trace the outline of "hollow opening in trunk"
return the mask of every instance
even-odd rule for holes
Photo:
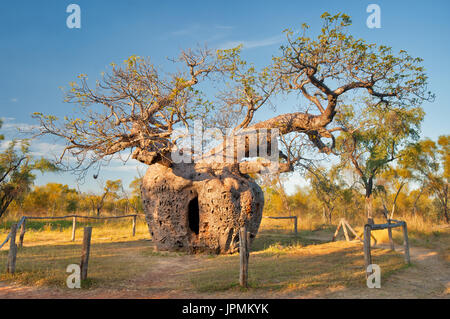
[[[188,224],[191,231],[198,235],[199,233],[199,221],[200,223],[199,216],[199,212],[198,197],[196,197],[190,201],[188,207]]]

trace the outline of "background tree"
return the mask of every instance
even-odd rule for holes
[[[93,205],[95,205],[96,212],[97,216],[100,216],[101,211],[103,208],[107,197],[116,198],[118,197],[118,193],[122,188],[122,182],[119,178],[119,180],[108,180],[105,182],[105,186],[104,186],[102,195],[92,197],[91,200],[93,201]]]
[[[44,158],[39,159],[35,159],[30,153],[28,140],[14,140],[9,143],[4,151],[0,153],[0,217],[3,216],[10,205],[14,200],[18,199],[28,192],[35,178],[33,171],[37,170],[41,172],[50,171],[55,171],[58,169],[54,165]],[[4,137],[0,136],[0,141]]]
[[[56,215],[60,212],[75,212],[78,208],[81,201],[81,197],[75,189],[71,189],[66,185],[55,183],[49,183],[42,186],[35,186],[21,201],[21,210],[24,211],[36,213],[43,213],[51,215]],[[16,202],[20,200],[16,200]]]
[[[337,121],[343,124],[345,128],[337,140],[337,148],[340,152],[340,157],[343,165],[352,169],[356,172],[360,183],[363,187],[365,193],[367,218],[369,223],[373,221],[373,192],[377,176],[387,169],[389,165],[397,159],[400,150],[410,141],[418,138],[418,132],[424,113],[420,107],[413,107],[409,108],[390,105],[384,105],[380,103],[374,104],[368,103],[365,107],[356,112],[354,105],[343,107],[337,116]]]
[[[131,190],[131,196],[129,200],[130,201],[130,205],[136,213],[139,213],[143,211],[142,200],[141,193],[142,177],[136,177],[130,184],[129,186]]]
[[[344,182],[340,176],[339,166],[335,166],[328,170],[322,167],[318,167],[316,168],[310,167],[306,176],[310,183],[312,189],[321,203],[326,220],[330,225],[332,222],[332,213],[339,204],[338,199],[343,196]]]
[[[405,155],[400,159],[400,164],[411,172],[413,180],[419,182],[421,186],[435,196],[441,208],[441,215],[449,224],[448,209],[448,201],[450,170],[450,135],[444,135],[439,137],[437,143],[429,139],[425,139],[411,145],[405,150]]]
[[[408,180],[410,179],[411,175],[409,171],[400,167],[389,166],[380,176],[378,179],[377,184],[382,200],[383,210],[386,219],[390,219],[394,218],[395,213],[397,205],[397,201],[402,191],[408,188]],[[393,195],[391,199],[389,199],[389,194]],[[389,203],[391,208],[390,211],[388,207]]]
[[[51,163],[44,159],[38,160],[34,160],[29,154],[28,147],[22,146],[18,152],[16,149],[16,142],[11,142],[7,149],[2,153],[0,155],[0,217],[5,213],[12,201],[19,198],[28,192],[35,178],[33,171],[38,170],[42,172],[49,171],[56,171],[57,169]]]

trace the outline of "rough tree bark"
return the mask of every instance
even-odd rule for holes
[[[169,167],[159,164],[154,164],[149,167],[144,177],[141,190],[146,217],[150,233],[159,250],[181,250],[193,253],[199,252],[220,253],[232,253],[237,251],[239,247],[239,229],[245,224],[249,232],[251,241],[256,235],[261,221],[264,202],[263,191],[248,175],[242,174],[239,170],[239,165],[232,166],[191,164],[181,163]]]

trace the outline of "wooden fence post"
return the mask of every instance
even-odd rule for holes
[[[136,233],[136,221],[137,215],[134,215],[133,217],[132,232],[132,236],[134,237]]]
[[[367,277],[372,274],[367,272],[367,268],[371,263],[372,265],[371,250],[371,246],[370,248],[371,240],[371,226],[367,223],[364,227],[364,255],[365,265],[366,277]]]
[[[294,232],[296,236],[298,233],[298,217],[296,216],[294,216]]]
[[[388,230],[388,234],[390,245],[391,250],[393,250],[394,252],[395,248],[392,234],[392,228],[389,227]],[[388,224],[391,224],[391,220],[389,218],[388,220]]]
[[[76,217],[73,217],[72,233],[71,241],[75,241],[76,225]]]
[[[26,218],[24,218],[22,222],[20,235],[19,238],[19,248],[22,248],[23,246],[24,237],[26,230]]]
[[[342,222],[342,226],[345,238],[348,243],[350,240],[348,234],[347,227],[346,229],[346,224],[344,220],[340,221]]]
[[[248,239],[247,230],[246,226],[244,226],[240,228],[239,238],[240,246],[240,286],[243,287],[247,288],[248,286],[248,269],[249,249],[248,251],[249,246]]]
[[[404,246],[405,262],[408,264],[410,264],[410,260],[409,243],[407,230],[407,226],[406,222],[403,222],[402,224],[404,240]]]
[[[17,224],[12,224],[11,229],[10,246],[9,250],[7,263],[7,267],[6,271],[9,273],[14,274],[15,272],[16,259],[17,249],[16,240]]]
[[[87,277],[88,269],[88,265],[90,250],[91,239],[92,227],[89,226],[84,228],[84,233],[82,251],[81,262],[80,266],[81,272],[81,280],[85,280]]]
[[[356,238],[362,242],[364,241],[358,236],[358,235],[355,231],[345,219],[344,219],[343,223],[346,225],[348,230],[350,230],[355,237]]]
[[[342,226],[342,221],[341,219],[336,230],[332,238],[333,243],[334,242],[338,234],[340,229]]]

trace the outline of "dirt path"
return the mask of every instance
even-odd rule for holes
[[[322,291],[316,291],[304,297],[311,298],[359,298],[363,299],[382,298],[446,298],[450,299],[450,267],[441,258],[437,252],[429,249],[416,247],[410,247],[410,254],[412,266],[402,271],[397,272],[384,281],[381,277],[381,289],[355,288],[349,289],[344,287],[333,291],[326,292]],[[389,245],[378,245],[376,246],[388,249]],[[396,250],[403,253],[403,248],[396,248]]]
[[[440,257],[438,252],[433,250],[419,247],[410,247],[410,255],[412,266],[391,276],[385,281],[382,280],[380,289],[356,288],[349,289],[344,287],[340,289],[336,288],[328,292],[321,290],[316,291],[311,294],[306,295],[307,298],[394,298],[450,298],[450,266]],[[311,239],[325,241],[330,241],[330,235],[319,232],[307,238]],[[375,246],[389,250],[389,245],[385,244],[378,244]],[[404,253],[404,248],[397,245],[395,249],[399,252]]]
[[[160,259],[156,265],[149,271],[130,281],[129,287],[134,289],[107,289],[101,288],[82,290],[77,289],[71,290],[54,288],[21,286],[0,281],[0,298],[24,298],[28,299],[41,298],[47,299],[60,298],[176,298],[391,298],[450,298],[450,267],[439,256],[437,252],[429,249],[415,247],[411,247],[410,251],[412,266],[391,276],[381,284],[381,289],[356,288],[336,287],[332,289],[323,288],[303,292],[279,293],[275,294],[264,291],[252,291],[239,293],[233,292],[227,292],[216,294],[205,294],[195,293],[186,281],[180,280],[185,270],[194,268],[202,262],[202,256],[191,256],[187,255]]]
[[[42,299],[56,299],[60,298],[77,299],[92,299],[117,298],[121,299],[134,298],[195,298],[191,292],[183,292],[177,283],[177,279],[183,275],[183,270],[192,267],[201,262],[197,256],[183,255],[185,256],[172,257],[165,259],[159,259],[157,264],[152,266],[151,270],[131,280],[127,285],[134,289],[107,289],[103,288],[87,289],[69,289],[42,287],[37,287],[18,285],[4,282],[0,282],[0,299],[33,299],[37,298]],[[141,258],[138,256],[128,256],[131,258]]]

